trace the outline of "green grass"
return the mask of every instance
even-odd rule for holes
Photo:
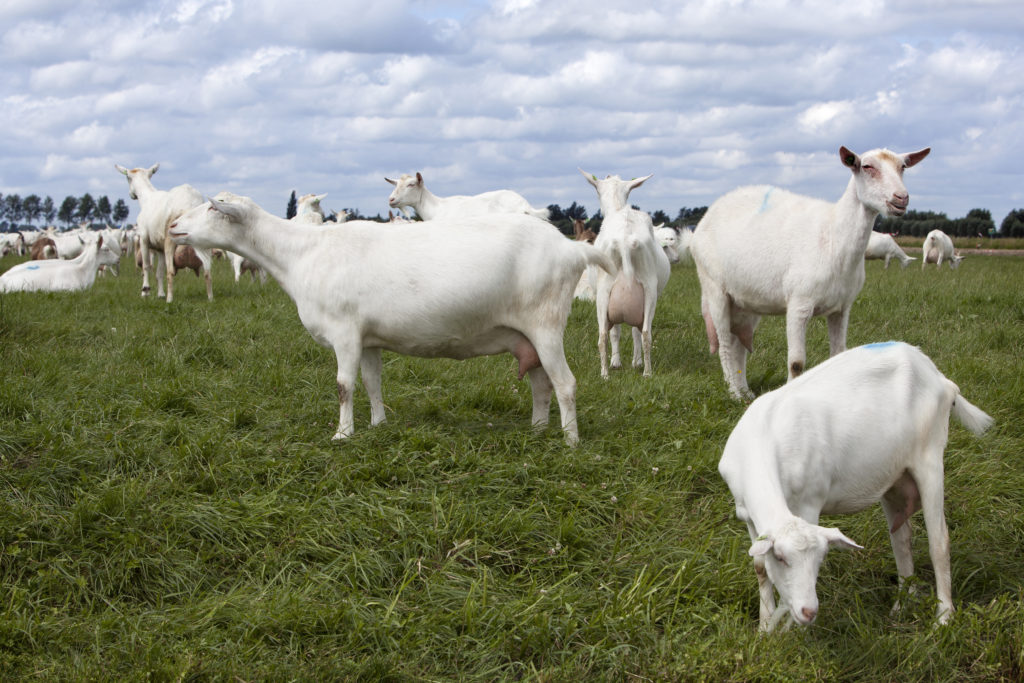
[[[1024,674],[1024,426],[1024,296],[1020,286],[1024,258],[977,255],[956,271],[889,268],[869,261],[867,282],[851,316],[849,345],[899,338],[922,347],[970,400],[997,418],[995,429],[981,439],[951,426],[946,483],[956,617],[949,627],[935,629],[933,579],[920,515],[914,545],[920,588],[897,615],[889,612],[896,595],[895,570],[881,509],[829,520],[866,548],[829,554],[819,580],[820,616],[814,627],[758,636],[756,581],[746,553],[749,542],[716,467],[724,442],[745,407],[728,399],[717,358],[708,355],[694,270],[678,266],[660,303],[655,324],[654,378],[645,380],[630,368],[599,380],[593,305],[577,301],[566,332],[567,355],[578,380],[581,447],[568,449],[555,425],[538,435],[529,428],[530,395],[510,356],[456,362],[385,355],[384,390],[389,422],[371,430],[365,392],[356,394],[356,435],[345,443],[331,443],[337,419],[334,358],[303,330],[292,303],[275,284],[232,283],[225,263],[215,265],[215,302],[207,303],[200,280],[188,274],[178,278],[174,305],[138,297],[139,277],[128,267],[82,294],[7,294],[0,303],[0,680],[738,680],[1019,680]],[[749,367],[751,385],[759,394],[786,381],[783,320],[764,320]],[[817,318],[808,330],[809,365],[827,358],[827,326]]]

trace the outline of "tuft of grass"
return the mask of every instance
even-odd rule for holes
[[[676,266],[655,319],[654,378],[627,367],[599,379],[593,305],[575,301],[564,338],[568,359],[577,379],[581,445],[565,448],[553,405],[551,427],[537,434],[530,427],[531,395],[508,356],[450,361],[385,355],[384,386],[388,423],[370,429],[366,394],[356,392],[356,435],[342,443],[331,442],[337,415],[334,356],[306,334],[292,304],[275,284],[234,283],[225,263],[214,266],[215,302],[209,303],[198,278],[179,277],[174,304],[141,299],[131,266],[80,294],[17,294],[0,297],[0,666],[4,679],[195,680],[357,679],[704,680],[1021,680],[1024,666],[1024,574],[1018,552],[1024,541],[1024,431],[1018,418],[1024,408],[1024,298],[1018,285],[1024,258],[973,255],[958,271],[867,265],[867,281],[851,315],[849,345],[896,339],[919,345],[997,424],[983,439],[953,425],[946,456],[946,509],[953,551],[954,622],[943,629],[934,627],[934,589],[922,523],[914,540],[918,592],[901,595],[902,609],[893,615],[897,575],[880,509],[829,520],[866,547],[862,551],[830,553],[819,579],[820,617],[813,627],[765,636],[757,634],[757,589],[746,551],[750,543],[716,467],[722,446],[746,406],[728,399],[717,356],[708,355],[694,270]],[[782,318],[765,318],[748,369],[755,392],[769,391],[785,383],[785,332]],[[810,366],[829,354],[825,322],[815,318],[807,334]]]

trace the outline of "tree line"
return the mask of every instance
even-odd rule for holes
[[[67,196],[58,208],[50,196],[43,198],[33,193],[23,198],[17,194],[10,194],[5,196],[0,193],[0,232],[10,232],[27,229],[33,230],[60,223],[65,230],[81,223],[121,224],[128,218],[130,210],[125,201],[119,198],[112,204],[107,196],[93,197],[89,192],[79,197]]]

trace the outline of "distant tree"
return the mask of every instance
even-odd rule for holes
[[[565,219],[564,213],[558,204],[552,204],[547,206],[549,213],[549,220],[553,223],[557,224]]]
[[[57,210],[54,204],[52,197],[47,196],[43,202],[42,211],[42,215],[45,225],[52,225],[57,215]]]
[[[297,201],[296,192],[293,190],[288,201],[286,211],[286,219],[291,219],[297,215]]]
[[[34,225],[37,220],[42,216],[42,202],[40,197],[35,194],[30,194],[23,199],[22,204],[22,209],[25,220],[31,225]]]
[[[130,213],[129,208],[123,199],[119,198],[115,203],[112,212],[112,220],[119,226],[124,224],[124,222],[128,217]]]
[[[685,207],[681,208],[672,223],[673,227],[682,227],[695,226],[705,214],[707,210],[708,206],[692,208]]]
[[[76,216],[79,222],[91,222],[95,215],[96,209],[96,203],[91,194],[87,192],[78,201]]]
[[[96,217],[101,221],[105,223],[109,223],[111,219],[112,209],[108,196],[104,195],[97,199],[95,213]]]
[[[665,212],[661,210],[657,210],[651,214],[654,225],[664,224],[668,224],[671,220]]]
[[[1004,237],[1024,237],[1024,209],[1014,209],[1005,217],[1000,226],[1000,235]]]
[[[74,223],[77,212],[78,201],[76,197],[67,196],[63,201],[57,215],[58,220],[66,226],[70,226]]]
[[[876,221],[874,229],[880,232],[923,237],[933,230],[938,229],[948,234],[956,234],[955,225],[944,213],[938,213],[930,211],[921,211],[909,210],[904,216],[897,218],[890,217],[886,218],[879,217]]]
[[[568,208],[564,210],[564,217],[568,218],[570,221],[578,219],[586,221],[588,213],[584,205],[579,205],[574,201]]]
[[[5,211],[5,216],[11,225],[16,229],[21,223],[24,217],[22,200],[19,194],[8,194],[3,200]]]

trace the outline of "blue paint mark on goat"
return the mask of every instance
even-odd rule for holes
[[[774,188],[769,187],[764,196],[762,204],[759,209],[758,213],[761,213],[767,210],[769,203],[769,199],[772,192]]]
[[[868,350],[880,350],[899,345],[903,342],[893,341],[888,341],[886,342],[879,342],[867,344],[859,347]]]

